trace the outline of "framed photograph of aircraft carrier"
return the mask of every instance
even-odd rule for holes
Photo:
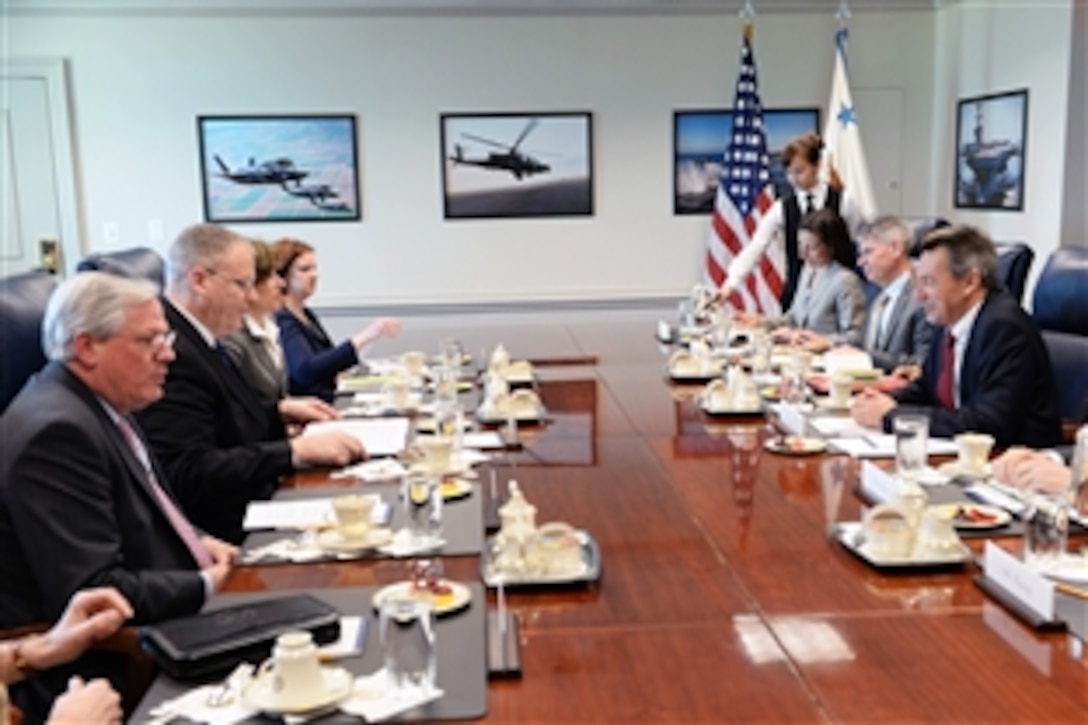
[[[310,115],[306,116],[199,116],[197,121],[205,220],[213,222],[353,221],[362,218],[358,182],[356,119],[354,115]]]
[[[1024,208],[1024,178],[1028,96],[1027,88],[1011,92],[962,99],[958,101],[957,118],[954,207],[1018,211]]]
[[[729,108],[703,110],[679,110],[674,112],[674,167],[673,171],[674,191],[674,215],[709,214],[713,209],[724,156],[732,130],[732,112]],[[782,151],[789,140],[805,132],[820,132],[820,110],[816,108],[785,108],[781,109],[764,109],[763,116],[772,181],[778,195],[788,192],[789,187],[781,157]]]
[[[445,113],[440,116],[444,213],[446,219],[564,216],[592,216],[593,208],[592,117],[589,112],[542,112],[538,113]]]

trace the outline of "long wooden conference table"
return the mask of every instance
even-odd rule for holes
[[[1088,658],[1080,641],[1065,632],[1040,633],[1027,628],[972,583],[977,567],[889,574],[875,570],[828,537],[831,523],[858,519],[857,463],[841,456],[783,457],[762,450],[769,424],[761,419],[711,420],[691,400],[693,389],[673,386],[664,377],[664,358],[646,322],[622,319],[555,333],[569,356],[548,361],[533,348],[541,339],[519,329],[468,332],[482,345],[504,340],[516,358],[522,352],[538,359],[539,390],[553,420],[538,430],[522,429],[526,448],[495,463],[500,482],[515,477],[542,521],[563,520],[592,533],[602,549],[603,573],[599,583],[583,586],[508,591],[508,603],[520,624],[523,677],[490,681],[487,721],[499,722],[673,721],[820,722],[964,721],[1088,722]],[[320,564],[241,567],[233,572],[225,589],[235,592],[333,588],[391,583],[404,578],[404,561],[379,559]],[[446,558],[445,572],[454,579],[479,581],[481,563],[476,555]],[[295,476],[286,487],[358,484],[315,472]]]

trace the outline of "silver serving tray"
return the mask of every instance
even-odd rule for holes
[[[509,574],[501,577],[504,587],[512,588],[569,584],[598,581],[601,576],[601,552],[598,544],[590,534],[583,530],[577,530],[576,534],[581,542],[583,559],[586,565],[583,571],[575,575],[534,575],[530,576]],[[481,573],[484,584],[489,588],[496,588],[501,578],[492,571],[492,545],[494,537],[489,537],[481,555]]]
[[[907,557],[890,557],[876,554],[867,548],[862,537],[862,524],[858,522],[842,522],[836,525],[835,538],[846,549],[871,565],[883,569],[910,569],[960,566],[973,559],[974,553],[961,541],[959,548],[945,552],[930,552],[920,555],[916,552]]]

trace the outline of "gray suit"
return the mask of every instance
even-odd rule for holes
[[[277,366],[271,357],[264,341],[252,333],[247,325],[237,331],[222,338],[220,342],[244,379],[264,404],[275,405],[286,395],[287,380],[285,368]]]
[[[860,280],[855,272],[833,261],[819,272],[807,264],[802,269],[794,299],[786,315],[786,322],[796,327],[804,328],[829,338],[835,344],[859,345],[861,341],[865,311],[865,297]]]
[[[874,365],[888,372],[892,371],[896,366],[904,364],[920,364],[926,359],[933,333],[933,328],[925,319],[924,311],[914,295],[912,280],[908,280],[898,295],[888,318],[887,327],[883,334],[875,334],[873,344],[866,347],[872,358]],[[865,328],[868,334],[870,326],[880,323],[875,317],[880,298],[878,295],[870,309]]]

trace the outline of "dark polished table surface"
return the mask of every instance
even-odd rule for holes
[[[602,547],[603,577],[591,587],[510,591],[507,598],[520,623],[523,678],[490,682],[488,720],[498,722],[644,721],[887,722],[897,721],[1088,722],[1088,658],[1079,639],[1062,632],[1035,633],[974,586],[975,564],[952,570],[887,573],[873,569],[828,538],[832,523],[858,519],[857,463],[841,456],[783,457],[762,451],[768,428],[765,419],[710,420],[690,400],[695,389],[670,385],[664,378],[664,357],[645,321],[617,321],[554,332],[573,364],[539,365],[539,391],[553,418],[547,428],[522,430],[526,449],[496,463],[500,482],[516,478],[542,521],[561,520],[590,531]],[[384,584],[404,578],[405,562],[383,559],[236,569],[226,588],[235,592]],[[487,339],[545,363],[548,336],[495,328]],[[479,581],[477,556],[446,558],[446,573],[455,578]],[[312,471],[285,482],[288,487],[349,485]],[[1020,540],[1011,537],[1000,544],[1017,549]]]

